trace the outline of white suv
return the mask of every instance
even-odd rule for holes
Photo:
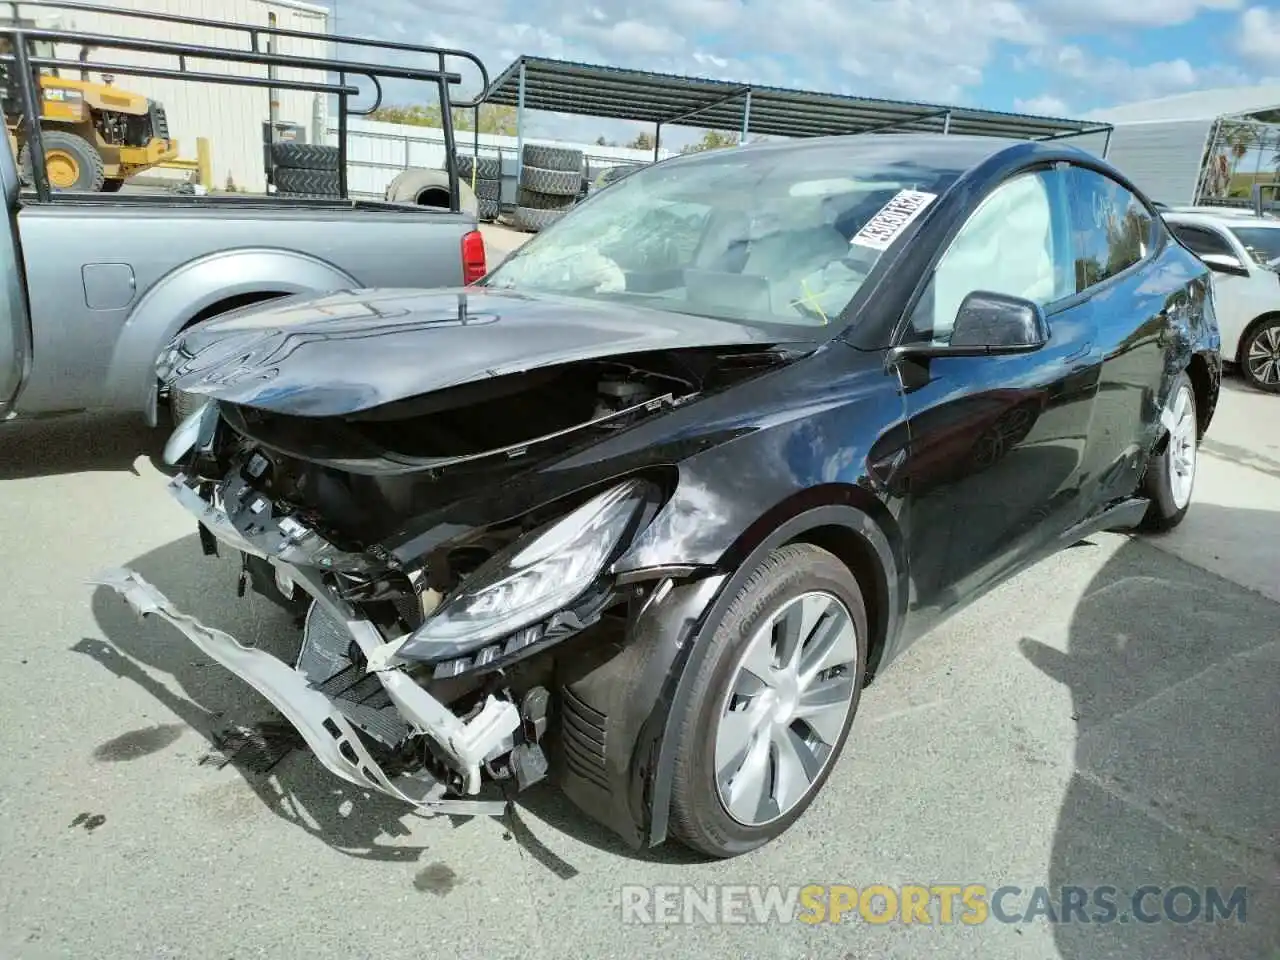
[[[1162,214],[1172,233],[1214,271],[1214,292],[1220,329],[1222,360],[1237,365],[1245,379],[1256,388],[1280,394],[1280,219],[1262,218],[1244,212],[1237,214],[1229,209],[1211,212],[1202,209],[1194,212],[1168,210]]]

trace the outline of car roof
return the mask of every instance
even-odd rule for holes
[[[933,163],[958,170],[967,170],[1005,150],[1018,146],[1026,147],[1035,141],[1010,138],[937,134],[890,134],[886,133],[797,138],[793,140],[750,143],[743,147],[729,149],[749,151],[751,155],[828,151],[853,158],[899,152],[905,157],[927,154]],[[725,156],[724,150],[709,150],[665,159],[662,164],[666,166],[716,162]]]

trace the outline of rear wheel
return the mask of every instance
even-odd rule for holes
[[[866,662],[867,622],[865,606],[857,581],[837,557],[811,544],[792,544],[776,550],[747,580],[709,640],[709,649],[695,679],[688,708],[670,721],[679,725],[672,798],[672,831],[686,845],[714,857],[729,857],[750,851],[781,835],[803,814],[824,784],[844,744],[859,701]]]
[[[1280,393],[1280,315],[1263,317],[1253,324],[1242,339],[1239,356],[1241,374],[1253,387],[1270,393]]]
[[[1141,493],[1150,500],[1150,505],[1138,528],[1155,533],[1170,530],[1182,522],[1190,506],[1198,462],[1199,433],[1194,390],[1187,374],[1181,372],[1173,387],[1171,404],[1164,418],[1168,436],[1160,452],[1151,458],[1142,482]]]

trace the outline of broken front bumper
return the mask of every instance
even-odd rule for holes
[[[304,672],[261,650],[245,646],[226,633],[207,626],[178,610],[161,592],[134,571],[108,570],[90,582],[116,590],[140,616],[157,616],[175,626],[202,651],[254,687],[294,725],[320,761],[335,775],[361,787],[371,787],[429,812],[497,815],[505,808],[504,802],[447,799],[445,785],[424,771],[390,777],[372,757],[342,708]],[[279,557],[298,548],[297,530],[269,532],[270,552],[263,546],[264,535],[248,539],[233,526],[224,510],[200,497],[180,474],[169,483],[170,493],[216,537],[233,548],[270,561],[288,581],[310,594],[330,625],[337,625],[357,644],[381,685],[410,732],[431,738],[461,776],[467,794],[479,792],[481,764],[510,750],[521,723],[519,712],[513,703],[489,696],[478,714],[465,722],[407,675],[383,647],[389,646],[375,626],[334,594],[315,570],[286,563]]]

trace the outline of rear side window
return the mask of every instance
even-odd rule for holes
[[[1102,282],[1144,259],[1152,245],[1153,217],[1138,197],[1112,179],[1091,169],[1071,167],[1070,178],[1075,266],[1076,291],[1081,292]]]
[[[1225,238],[1212,229],[1184,224],[1168,224],[1170,231],[1189,249],[1198,256],[1218,254],[1236,257],[1235,252]]]

